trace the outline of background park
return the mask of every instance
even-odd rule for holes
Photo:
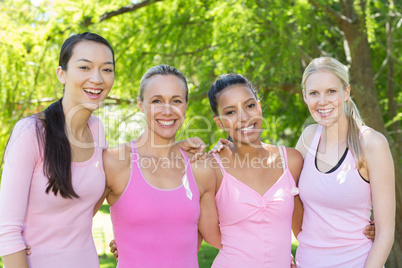
[[[264,128],[262,139],[269,142],[294,147],[303,128],[312,121],[302,100],[300,82],[303,70],[311,59],[323,55],[335,57],[350,67],[352,95],[367,125],[383,133],[388,139],[395,162],[397,211],[395,242],[386,267],[402,267],[402,127],[402,1],[398,0],[151,0],[113,0],[0,0],[0,157],[2,157],[7,140],[15,122],[23,117],[42,110],[62,95],[62,85],[58,82],[55,72],[58,62],[58,55],[62,42],[72,34],[88,31],[100,34],[110,42],[116,52],[116,80],[111,93],[101,109],[95,113],[104,121],[109,145],[113,147],[118,144],[138,137],[143,127],[142,118],[135,103],[140,79],[143,74],[149,67],[162,63],[172,65],[180,69],[188,79],[190,91],[190,101],[185,123],[177,139],[200,136],[210,148],[224,134],[217,129],[213,121],[207,97],[207,92],[212,82],[221,74],[233,72],[240,73],[249,78],[258,88],[264,114]],[[94,220],[94,234],[103,267],[115,267],[115,262],[105,248],[111,234],[108,205],[104,205]],[[217,251],[205,244],[199,254],[201,267],[209,267]]]

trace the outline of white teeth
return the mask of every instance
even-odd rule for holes
[[[322,110],[318,110],[317,109],[318,113],[322,114],[326,114],[331,112],[334,110],[332,109],[320,109]]]
[[[254,128],[254,125],[251,125],[251,126],[239,129],[241,130],[239,131],[246,131],[250,130]]]
[[[168,121],[157,120],[158,122],[159,123],[163,125],[168,126],[172,125],[174,122],[174,120]]]
[[[84,89],[85,92],[87,92],[95,94],[100,94],[102,90],[87,89]]]

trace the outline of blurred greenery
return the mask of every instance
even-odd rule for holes
[[[163,63],[178,67],[187,77],[190,90],[190,100],[185,123],[177,139],[195,136],[200,136],[210,148],[220,137],[227,137],[215,126],[207,98],[207,90],[219,74],[234,72],[241,73],[251,80],[259,90],[264,116],[263,141],[290,146],[294,146],[304,126],[309,123],[309,114],[303,102],[299,84],[303,70],[311,59],[323,55],[331,56],[339,59],[350,67],[352,76],[352,91],[363,116],[369,124],[386,135],[393,153],[396,170],[397,202],[397,223],[395,255],[401,255],[402,241],[402,181],[400,164],[402,143],[400,123],[402,119],[402,48],[402,2],[393,0],[348,1],[328,0],[171,0],[167,1],[93,0],[0,0],[0,126],[0,157],[2,157],[7,140],[16,121],[27,115],[41,111],[53,101],[62,96],[62,87],[54,73],[58,63],[58,54],[63,41],[71,35],[86,31],[92,31],[105,37],[113,45],[116,56],[116,80],[109,97],[96,114],[103,120],[110,147],[139,136],[144,126],[144,121],[135,104],[140,78],[149,67]]]
[[[106,204],[103,204],[99,210],[99,212],[106,214],[110,214],[110,206]]]
[[[248,0],[236,1],[197,0],[191,1],[181,0],[161,1],[112,17],[102,16],[132,3],[128,0],[109,1],[99,0],[74,1],[48,0],[2,0],[0,4],[0,38],[0,93],[0,125],[0,157],[3,153],[7,139],[14,123],[22,117],[42,110],[62,94],[62,88],[55,75],[60,47],[63,41],[72,34],[87,31],[99,33],[110,41],[116,52],[116,81],[109,98],[97,113],[103,120],[106,127],[109,144],[113,146],[136,137],[141,133],[144,123],[135,104],[140,77],[150,66],[163,63],[178,67],[188,78],[190,90],[190,101],[186,120],[179,139],[197,135],[211,147],[218,137],[225,137],[214,124],[206,95],[209,87],[219,74],[237,71],[249,78],[258,88],[264,111],[264,131],[262,137],[264,141],[294,146],[309,116],[308,112],[303,103],[299,84],[303,68],[312,58],[324,55],[333,56],[348,64],[352,55],[348,55],[342,30],[322,10],[327,7],[339,12],[340,7],[338,1],[318,1],[323,9],[318,8],[307,1]],[[393,6],[384,1],[374,0],[367,3],[365,9],[369,47],[372,51],[372,64],[376,72],[375,83],[382,113],[384,122],[390,138],[396,138],[399,132],[394,129],[395,124],[399,124],[402,116],[400,105],[402,101],[401,85],[402,73],[400,48],[402,43],[400,5],[397,1]],[[384,26],[391,21],[393,26],[392,38],[394,50],[391,58],[395,61],[393,79],[395,91],[393,101],[398,103],[396,114],[390,112],[387,83],[387,33]],[[362,106],[363,115],[370,121],[370,114],[364,114],[366,107]]]
[[[211,246],[204,241],[203,242],[200,249],[198,253],[198,257],[199,267],[202,268],[210,268],[212,265],[213,261],[218,253],[219,250]]]
[[[100,268],[115,268],[116,266],[116,260],[114,259],[112,254],[108,254],[104,255],[99,255]]]

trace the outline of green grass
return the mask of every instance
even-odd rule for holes
[[[213,261],[215,258],[219,250],[211,246],[204,241],[203,242],[199,251],[198,253],[198,257],[199,267],[202,268],[210,268],[212,265]]]
[[[99,210],[100,213],[101,211],[101,213],[110,215],[110,206],[108,204],[104,203]]]
[[[100,268],[115,268],[116,266],[116,260],[114,259],[112,254],[107,254],[103,255],[99,255]]]

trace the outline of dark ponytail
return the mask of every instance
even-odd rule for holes
[[[66,131],[65,117],[62,104],[62,98],[45,109],[46,110],[36,115],[44,127],[45,133],[40,130],[40,126],[37,126],[37,132],[44,147],[44,154],[43,165],[44,175],[48,178],[49,182],[45,193],[53,192],[56,196],[60,191],[60,195],[64,198],[79,198],[73,187],[72,183],[71,160],[72,162],[71,148]],[[112,48],[106,39],[94,33],[87,32],[75,35],[68,38],[63,44],[60,53],[59,64],[65,72],[68,68],[68,63],[72,55],[75,45],[83,41],[90,41],[106,45],[111,50],[113,57],[113,65],[115,64],[114,53]]]
[[[62,105],[62,98],[60,100],[50,105],[44,112],[45,121],[41,121],[44,125],[45,129],[44,158],[44,162],[43,166],[44,174],[49,180],[46,192],[52,191],[56,196],[59,191],[62,198],[77,198],[79,197],[74,190],[72,185],[71,166],[71,147],[66,133],[65,122],[65,118]]]

